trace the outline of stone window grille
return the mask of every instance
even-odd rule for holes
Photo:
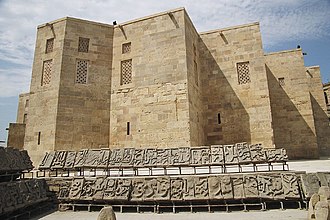
[[[54,38],[50,38],[52,39],[47,39],[46,44],[46,49],[45,53],[48,53],[53,52],[54,42]]]
[[[127,43],[126,43],[122,45],[122,54],[128,53],[131,52],[131,42]]]
[[[279,84],[279,85],[283,87],[284,85],[285,87],[285,80],[283,76],[282,78],[278,78]]]
[[[41,84],[42,86],[47,85],[49,84],[51,80],[52,70],[53,63],[52,60],[46,60],[45,62],[44,60],[43,67],[42,80]]]
[[[76,77],[75,82],[78,84],[87,84],[88,68],[88,64],[89,64],[88,60],[80,60],[78,59],[76,63]]]
[[[237,63],[238,82],[240,84],[246,84],[251,82],[250,75],[249,66],[249,62],[240,62],[242,63]]]
[[[78,52],[86,52],[86,54],[89,50],[89,43],[90,39],[88,38],[79,37]]]
[[[121,61],[121,85],[128,84],[130,84],[132,81],[132,59],[128,60]]]

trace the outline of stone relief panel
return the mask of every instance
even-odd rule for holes
[[[282,180],[284,193],[284,197],[287,198],[295,198],[299,199],[300,198],[299,187],[299,183],[298,176],[294,173],[283,173],[282,176]]]
[[[81,194],[84,183],[84,178],[77,178],[73,179],[70,189],[69,196],[69,198],[75,200],[79,199]]]
[[[121,166],[123,167],[128,167],[132,166],[134,155],[135,148],[134,150],[134,148],[124,148],[122,151],[122,153],[123,157],[122,155]]]
[[[238,164],[238,159],[237,150],[235,145],[224,145],[223,148],[225,159],[225,164]]]
[[[316,174],[320,182],[321,187],[322,186],[326,186],[330,187],[330,172],[317,172]]]
[[[87,158],[87,156],[88,150],[81,150],[79,151],[78,151],[76,155],[74,167],[77,168],[79,168],[84,167],[85,161]]]
[[[262,148],[261,144],[254,144],[256,145],[251,145],[249,146],[250,150],[251,159],[253,163],[267,162],[265,161],[267,161],[266,154],[265,150]]]
[[[157,166],[164,167],[168,166],[170,164],[171,150],[172,149],[157,149]]]
[[[64,167],[67,155],[67,151],[56,151],[53,159],[51,167],[55,169],[59,169]]]
[[[232,186],[233,193],[234,199],[244,199],[245,197],[245,193],[243,183],[243,175],[231,175],[230,178],[231,178]]]
[[[267,161],[269,162],[286,161],[288,160],[288,155],[287,157],[286,150],[284,149],[269,149],[266,151]]]
[[[68,151],[67,154],[66,161],[65,159],[64,169],[71,169],[73,168],[75,163],[76,153],[75,151]]]
[[[244,194],[246,198],[257,198],[259,197],[258,186],[257,175],[249,174],[245,175],[243,175],[243,180]]]
[[[238,161],[240,164],[251,163],[251,156],[249,147],[247,143],[238,143],[237,145],[236,143],[236,148],[238,157]]]
[[[143,164],[148,167],[155,167],[157,164],[157,150],[152,148],[147,148],[149,149],[145,149],[144,155],[144,159]]]
[[[209,198],[212,199],[223,199],[223,197],[221,185],[221,177],[219,176],[209,176],[208,178],[209,194]]]
[[[51,167],[51,165],[55,155],[55,152],[46,152],[46,153],[43,159],[42,160],[40,166],[39,164],[39,169],[50,169]]]
[[[261,198],[278,199],[283,199],[284,197],[284,193],[283,188],[281,175],[279,174],[271,174],[267,175],[258,175],[258,185],[259,195]]]
[[[121,162],[123,158],[122,151],[122,149],[112,149],[110,154],[109,161],[109,162],[108,166],[115,167],[119,167],[121,166]]]
[[[194,182],[195,188],[194,186],[195,193],[194,197],[196,198],[194,199],[202,199],[204,200],[209,198],[209,193],[208,178],[206,177],[196,177],[194,178]]]
[[[190,165],[206,165],[210,164],[210,148],[208,147],[198,147],[194,148],[191,148],[191,160]]]
[[[212,145],[210,150],[211,164],[214,165],[223,165],[224,163],[224,154],[222,145]]]

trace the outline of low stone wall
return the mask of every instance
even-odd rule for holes
[[[218,145],[195,147],[184,147],[163,149],[153,148],[134,148],[106,149],[92,149],[82,150],[77,152],[73,151],[59,151],[46,153],[38,169],[64,169],[68,170],[78,168],[98,168],[102,169],[106,168],[157,167],[182,166],[208,166],[221,165],[270,163],[273,162],[286,162],[288,158],[284,149],[264,149],[260,144],[252,145],[245,143],[240,143],[231,145]]]

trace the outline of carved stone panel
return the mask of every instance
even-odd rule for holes
[[[75,164],[74,166],[75,168],[79,168],[84,167],[85,161],[87,158],[87,156],[88,150],[81,150],[77,152],[75,160]]]
[[[63,200],[65,200],[69,198],[69,195],[72,183],[72,180],[64,180],[60,182],[58,194],[57,196],[59,200],[65,199]]]
[[[133,148],[124,148],[122,151],[122,156],[123,154],[122,158],[121,165],[123,167],[131,167],[133,163],[132,161],[133,161],[135,149]]]
[[[169,165],[170,164],[171,150],[172,149],[157,149],[157,165],[161,167],[165,167]]]
[[[286,153],[285,149],[267,149],[266,154],[268,163],[269,162],[278,162],[287,161],[288,159],[288,157]]]
[[[52,162],[51,168],[54,169],[62,169],[64,167],[66,159],[67,153],[67,151],[56,151],[55,154],[54,158]]]
[[[144,199],[144,195],[146,186],[145,179],[143,178],[136,178],[132,180],[132,185],[131,200],[134,201],[142,201]]]
[[[237,145],[236,143],[236,147],[238,158],[238,160],[240,164],[249,163],[251,163],[251,156],[249,147],[247,143],[238,143]]]
[[[81,189],[80,198],[78,199],[83,200],[92,200],[95,192],[94,186],[95,188],[96,179],[94,178],[85,178],[84,181],[83,185]]]
[[[197,147],[195,148],[191,148],[191,160],[190,164],[193,165],[208,165],[210,162],[210,148],[208,147]]]
[[[170,198],[170,178],[168,177],[157,177],[157,186],[154,197],[156,201],[157,200],[169,200]]]
[[[171,178],[171,200],[181,200],[183,199],[183,195],[184,183],[183,179],[179,178]]]
[[[258,184],[259,196],[262,198],[279,199],[283,199],[284,197],[284,193],[283,188],[281,175],[277,174],[270,174],[266,175],[258,175]]]
[[[201,199],[205,200],[209,198],[209,193],[208,178],[206,177],[196,177],[194,178],[195,192],[195,199]]]
[[[238,164],[238,157],[237,150],[235,145],[224,145],[223,147],[225,162],[225,164]]]
[[[247,174],[249,175],[243,175],[243,179],[244,193],[246,198],[258,198],[259,196],[258,188],[257,175],[251,174]]]
[[[107,177],[109,178],[106,178],[105,185],[103,193],[103,199],[106,200],[115,200],[116,194],[117,183],[117,179],[111,178]]]
[[[219,176],[209,176],[208,178],[209,194],[209,198],[212,199],[223,199],[221,184],[221,177]]]
[[[211,164],[214,165],[223,165],[224,163],[224,156],[223,149],[222,145],[211,145],[211,151],[210,149],[211,159]]]
[[[129,179],[118,179],[117,182],[116,189],[115,193],[117,201],[118,200],[128,200],[130,195],[131,189],[131,180]]]
[[[110,150],[108,149],[101,149],[98,160],[97,164],[97,168],[107,168],[108,166],[109,159],[110,155]]]
[[[152,148],[147,148],[149,149],[145,149],[144,159],[143,164],[146,166],[151,167],[155,167],[157,164],[157,150]]]
[[[318,178],[316,174],[314,173],[309,173],[305,174],[302,174],[300,175],[301,179],[302,187],[304,194],[306,198],[310,198],[313,194],[318,193],[318,190],[320,186],[320,183]]]
[[[179,148],[172,148],[171,151],[171,159],[170,164],[176,166],[178,166],[189,165],[190,161],[190,156],[191,158],[190,152],[190,148],[186,147],[183,147]]]
[[[109,163],[108,166],[111,167],[120,167],[121,165],[121,164],[123,157],[122,153],[122,149],[112,149],[111,152],[109,159]]]
[[[79,199],[84,185],[84,178],[76,178],[74,179],[73,179],[70,190],[69,194],[69,198],[74,200]]]
[[[72,169],[74,166],[75,161],[76,153],[75,151],[68,151],[67,154],[64,166],[64,169]]]
[[[41,162],[40,166],[39,164],[39,169],[50,169],[51,167],[51,165],[55,155],[55,152],[46,152],[46,153],[42,161]]]
[[[262,147],[261,144],[257,144],[255,145],[251,145],[249,146],[250,150],[250,153],[252,162],[257,163],[263,163],[267,161],[265,160],[267,160],[265,151]]]
[[[144,187],[143,200],[148,201],[153,201],[155,199],[155,195],[157,190],[157,179],[155,178],[146,178],[144,181]]]
[[[282,179],[284,194],[285,198],[295,198],[299,199],[300,198],[299,187],[298,178],[296,174],[294,173],[282,173]]]
[[[85,156],[84,167],[91,168],[96,168],[98,166],[99,162],[103,155],[102,154],[103,152],[99,149],[89,149],[86,154]]]
[[[132,163],[133,167],[144,167],[144,161],[145,149],[135,149],[133,158]]]
[[[197,177],[192,176],[188,176],[183,178],[182,177],[183,185],[183,189],[182,187],[183,193],[183,199],[186,200],[193,200],[195,197],[195,178]]]
[[[243,182],[243,175],[232,175],[230,176],[232,183],[234,198],[235,199],[244,199],[245,197]]]
[[[224,199],[232,199],[234,198],[233,191],[232,183],[231,179],[229,175],[225,176],[227,175],[223,175],[220,177],[221,181],[221,189],[223,196]]]

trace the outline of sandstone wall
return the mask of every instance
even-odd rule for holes
[[[57,115],[60,75],[62,63],[62,50],[64,45],[65,24],[65,20],[61,19],[48,24],[42,25],[38,27],[36,44],[32,72],[32,76],[30,88],[29,109],[29,116],[25,135],[24,148],[28,150],[30,156],[33,162],[38,164],[45,151],[54,150],[55,144],[56,117]],[[46,53],[46,48],[47,40],[54,38],[53,45],[53,51]],[[47,70],[48,74],[47,80],[43,83],[44,71],[43,72],[44,66]],[[51,62],[51,65],[47,65],[47,62]]]
[[[112,59],[112,49],[113,27],[114,26],[71,18],[67,18],[66,21],[60,77],[58,108],[56,120],[56,132],[55,149],[73,149],[77,150],[89,146],[97,149],[101,145],[108,145],[109,136],[110,94],[111,85],[110,82]],[[80,38],[88,39],[85,47],[80,48]]]
[[[303,57],[301,49],[278,52],[265,55],[268,81],[270,92],[271,107],[275,142],[276,148],[286,148],[290,159],[297,158],[318,158],[318,149],[313,114],[310,93],[309,83],[304,65]]]
[[[200,45],[202,61],[201,72],[201,81],[203,92],[203,103],[205,115],[205,128],[206,144],[222,144],[245,141],[256,143],[262,143],[266,147],[273,147],[273,132],[271,124],[269,93],[264,63],[263,51],[260,32],[258,23],[254,23],[241,26],[201,33],[202,40]],[[238,68],[243,68],[238,75]]]
[[[110,129],[110,147],[137,146],[154,146],[158,147],[171,146],[190,146],[189,119],[189,107],[187,93],[187,71],[185,39],[185,30],[184,9],[179,9],[167,12],[117,25],[114,30],[113,58],[111,94]],[[131,78],[121,79],[123,62],[131,62],[131,68],[125,69],[125,74],[131,74]],[[123,44],[130,45],[130,50],[123,53]]]
[[[312,106],[314,121],[315,128],[316,130],[317,142],[320,156],[330,156],[330,129],[328,117],[327,113],[327,107],[325,102],[324,95],[322,87],[322,83],[320,69],[317,65],[312,67],[306,67],[306,76],[309,82],[310,97]]]
[[[17,114],[16,122],[19,123],[26,123],[28,119],[29,100],[29,93],[24,93],[19,95]]]
[[[7,146],[19,149],[23,149],[24,145],[25,129],[25,124],[17,123],[10,123],[9,125],[8,138],[7,142]]]

